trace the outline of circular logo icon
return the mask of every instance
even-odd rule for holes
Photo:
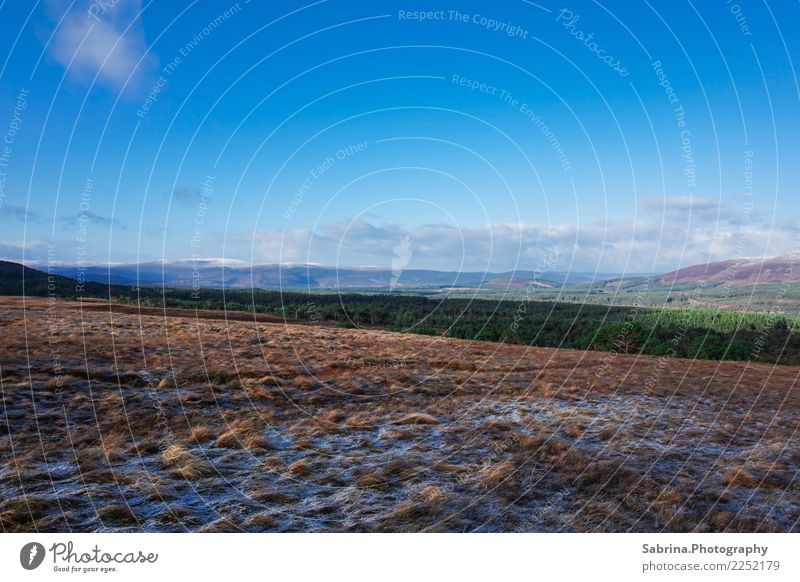
[[[45,549],[43,545],[37,542],[30,542],[23,546],[20,552],[20,562],[23,568],[27,570],[33,570],[40,566],[45,557]]]

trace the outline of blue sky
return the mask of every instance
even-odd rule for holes
[[[214,257],[256,263],[293,262],[388,267],[403,236],[412,241],[409,268],[484,270],[535,269],[556,257],[556,268],[627,272],[663,271],[707,260],[788,253],[797,249],[800,101],[795,65],[800,62],[797,3],[725,2],[349,2],[46,1],[37,3],[3,2],[0,6],[0,128],[6,149],[0,164],[0,256],[13,260],[105,263]]]

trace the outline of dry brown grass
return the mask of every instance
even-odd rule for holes
[[[410,413],[397,420],[396,423],[401,425],[414,424],[434,425],[440,422],[432,415],[424,413]]]
[[[519,493],[519,486],[516,474],[516,468],[510,458],[505,460],[489,465],[482,469],[481,473],[481,477],[486,486],[492,490],[501,493],[513,495]]]
[[[254,515],[248,520],[248,524],[260,528],[264,528],[268,529],[272,527],[276,524],[277,520],[273,514],[267,512],[263,512]]]
[[[196,455],[181,445],[172,445],[165,450],[162,456],[164,462],[175,475],[185,479],[194,480],[214,474],[214,469],[211,464]]]
[[[346,427],[357,429],[365,429],[370,428],[375,426],[377,420],[374,416],[366,415],[354,415],[347,418],[344,423]]]
[[[335,409],[323,412],[320,416],[321,419],[329,423],[339,423],[346,419],[347,415],[343,410],[339,409]]]
[[[287,471],[293,475],[299,477],[304,477],[310,475],[312,471],[312,467],[310,462],[306,458],[302,458],[292,463],[287,467]]]
[[[260,467],[268,471],[275,471],[285,467],[285,463],[280,457],[272,455],[265,458],[260,462]]]
[[[129,525],[134,525],[139,523],[139,518],[131,508],[126,504],[122,503],[112,504],[104,505],[98,508],[97,514],[98,518],[105,522],[111,522],[112,524]]]
[[[93,530],[232,531],[797,531],[800,520],[800,454],[791,436],[800,422],[800,401],[794,381],[799,369],[732,362],[673,362],[664,369],[657,359],[618,355],[613,372],[597,378],[604,353],[552,350],[370,331],[209,318],[174,311],[167,317],[127,312],[77,311],[72,304],[49,304],[28,299],[23,326],[19,299],[0,299],[0,360],[3,384],[0,430],[0,528],[4,531],[89,531]],[[660,382],[646,383],[657,371]]]
[[[759,480],[743,467],[741,466],[735,466],[725,473],[723,477],[723,483],[730,487],[746,487],[750,488],[758,486]]]
[[[423,488],[420,492],[422,498],[429,503],[441,503],[447,499],[448,495],[442,488],[434,485],[428,485]]]
[[[52,502],[41,497],[27,496],[22,496],[12,499],[10,499],[0,504],[0,525],[4,532],[25,531],[29,531],[28,528],[39,519],[44,516],[47,510],[52,507]]]
[[[199,425],[193,427],[190,434],[189,440],[197,444],[206,443],[212,440],[216,439],[217,432],[213,427],[206,425]]]

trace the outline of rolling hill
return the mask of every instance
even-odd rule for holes
[[[16,263],[7,261],[0,261],[0,295],[54,296],[63,298],[80,296],[95,297],[108,297],[108,286],[95,282],[89,281],[82,283],[73,278],[57,274],[51,274]]]
[[[784,281],[791,282],[800,280],[800,269],[793,268],[797,258],[790,254],[776,257],[764,258],[746,258],[725,260],[695,265],[684,268],[661,275],[658,280],[662,285],[666,285],[704,282],[712,284],[726,284],[732,286]]]

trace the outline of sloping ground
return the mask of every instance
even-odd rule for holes
[[[3,377],[0,416],[0,522],[3,531],[708,531],[798,531],[800,515],[800,451],[796,445],[800,411],[795,384],[800,369],[739,363],[695,362],[524,347],[319,326],[76,310],[68,305],[36,299],[0,299],[0,373]]]
[[[79,295],[101,297],[108,297],[109,293],[108,286],[92,282],[81,283],[74,279],[30,268],[18,263],[0,260],[0,296],[13,295],[44,296],[54,295],[64,297],[75,297]]]
[[[744,258],[737,260],[727,260],[691,266],[662,275],[658,278],[662,285],[669,285],[689,283],[718,283],[730,285],[744,285],[757,283],[778,282],[792,282],[800,280],[800,256],[785,255],[779,257],[750,259]]]

